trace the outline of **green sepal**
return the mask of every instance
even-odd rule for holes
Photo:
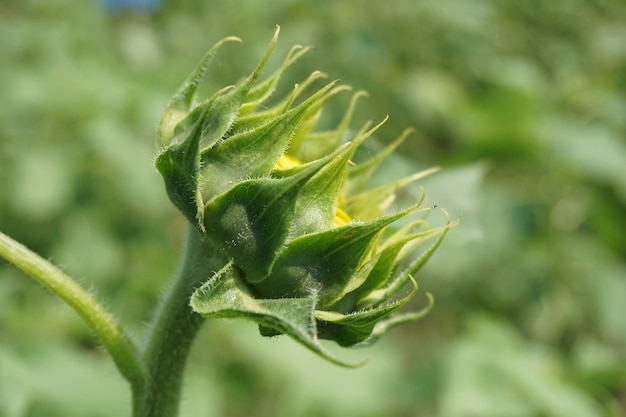
[[[198,187],[198,175],[200,166],[199,145],[203,123],[206,116],[206,110],[196,122],[187,139],[181,142],[174,142],[160,152],[155,161],[155,167],[163,177],[167,193],[172,202],[185,216],[191,223],[195,224],[199,223],[203,205],[201,196]]]
[[[398,242],[385,248],[381,252],[376,254],[375,258],[367,262],[375,262],[364,282],[354,292],[360,297],[364,294],[368,294],[372,291],[384,285],[388,281],[393,268],[396,264],[397,257],[402,248],[411,240],[407,239],[407,240]],[[367,264],[363,267],[368,267]]]
[[[291,94],[284,100],[280,103],[270,108],[239,116],[233,124],[229,133],[234,136],[246,132],[266,123],[269,120],[279,117],[288,111],[296,98],[304,90],[303,86],[296,84]],[[317,74],[317,78],[326,78],[326,75],[318,72],[315,72],[310,78]],[[338,81],[334,81],[333,85],[337,82]]]
[[[321,232],[303,236],[287,242],[277,258],[270,275],[262,281],[254,284],[259,296],[270,298],[293,297],[303,297],[311,291],[318,292],[318,307],[323,308],[334,303],[339,299],[371,247],[372,242],[387,225],[409,214],[414,209],[411,208],[394,214],[363,223],[353,223]]]
[[[347,199],[346,204],[346,211],[354,218],[365,220],[376,218],[380,216],[387,211],[395,199],[395,196],[398,190],[406,186],[435,172],[439,171],[439,166],[421,171],[392,183],[386,184],[378,187],[358,194]]]
[[[386,122],[386,118],[377,125],[357,138],[352,142],[340,147],[334,158],[329,162],[313,177],[304,186],[300,192],[296,206],[296,213],[291,236],[295,237],[316,232],[333,227],[336,209],[340,193],[347,174],[350,159],[358,147],[369,137]]]
[[[324,102],[333,96],[345,91],[351,90],[351,86],[341,85],[332,90],[324,99],[324,101],[319,102],[316,106],[312,107],[302,120],[292,142],[292,147],[290,150],[290,154],[302,161],[307,162],[318,158],[334,150],[337,146],[327,146],[319,147],[317,152],[314,158],[309,157],[303,158],[300,151],[301,146],[310,141],[311,133],[318,123],[322,114]],[[302,86],[296,90],[297,91],[302,90]],[[318,145],[322,145],[320,142]]]
[[[401,240],[410,235],[414,235],[421,232],[414,231],[417,230],[429,230],[429,225],[426,219],[417,219],[419,220],[412,221],[401,228],[397,230],[391,235],[386,238],[381,244],[381,248],[384,248],[393,244]],[[416,211],[416,213],[422,211],[429,211],[434,209],[434,206],[427,209],[423,209]],[[423,192],[422,196],[425,197],[425,193]]]
[[[168,103],[162,113],[157,129],[157,147],[164,147],[169,145],[174,137],[175,130],[178,125],[187,115],[192,106],[198,86],[204,76],[210,62],[217,51],[224,43],[231,41],[241,42],[241,39],[234,37],[227,37],[214,45],[205,55],[194,69],[185,80]]]
[[[319,338],[330,339],[342,346],[346,347],[355,345],[368,339],[371,335],[377,323],[410,300],[414,296],[417,291],[417,285],[415,281],[411,280],[413,286],[412,291],[400,300],[380,306],[347,314],[343,314],[330,311],[316,311],[315,317],[318,321]]]
[[[204,209],[205,228],[207,236],[212,239],[227,257],[234,259],[236,265],[244,271],[248,281],[254,283],[264,279],[268,274],[276,256],[289,234],[297,197],[300,189],[320,168],[321,163],[291,177],[279,179],[265,178],[244,181],[237,184],[226,192],[208,202]]]
[[[388,239],[385,240],[383,245],[376,244],[377,249],[359,269],[355,274],[341,296],[341,300],[331,308],[336,311],[352,311],[357,303],[357,301],[367,297],[373,291],[388,284],[396,272],[400,264],[409,253],[404,250],[408,245],[421,238],[429,232],[428,232],[418,233],[405,236],[401,239],[397,239],[392,243],[388,244]],[[380,240],[380,233],[377,238]]]
[[[339,146],[345,138],[351,122],[358,99],[368,95],[365,91],[360,90],[353,94],[349,105],[342,119],[336,129],[330,131],[309,133],[310,129],[302,132],[294,138],[291,151],[297,158],[303,161],[309,161],[317,159]]]
[[[240,118],[254,111],[257,107],[265,102],[274,92],[281,76],[290,66],[311,49],[309,46],[305,48],[299,45],[296,45],[290,50],[282,64],[274,73],[250,89],[240,109]]]
[[[351,364],[340,360],[328,352],[320,345],[314,313],[316,301],[314,293],[304,298],[278,299],[262,299],[254,298],[242,282],[231,262],[218,272],[192,294],[190,301],[190,305],[193,311],[207,318],[245,318],[253,321],[260,325],[266,335],[286,334],[318,355],[331,362],[346,367],[356,367],[363,364]]]
[[[344,193],[347,195],[356,195],[364,190],[372,175],[393,151],[405,141],[406,139],[414,130],[413,128],[408,128],[393,142],[386,147],[374,157],[367,161],[359,164],[350,168],[346,182],[344,186]]]
[[[275,118],[266,120],[264,124],[246,132],[230,137],[203,151],[201,157],[201,175],[204,179],[201,184],[201,194],[205,200],[224,192],[234,184],[247,179],[268,176],[288,145],[293,133],[304,114],[319,101],[323,99],[324,95],[333,87],[334,82],[324,87],[298,106]]]
[[[428,230],[418,235],[429,237],[437,236],[436,240],[417,258],[406,266],[400,271],[395,273],[386,285],[373,291],[358,301],[357,308],[365,308],[371,306],[376,306],[383,303],[395,294],[410,280],[412,280],[412,276],[416,275],[426,263],[442,242],[449,229],[455,226],[460,222],[460,217],[453,222],[446,211],[442,209],[447,220],[447,224],[441,227]]]
[[[420,320],[426,316],[431,311],[434,306],[434,298],[431,293],[426,292],[426,295],[428,299],[428,304],[423,308],[418,311],[412,312],[407,312],[399,314],[394,314],[376,323],[370,337],[362,342],[359,346],[373,343],[388,331],[393,328],[399,325]]]
[[[209,148],[213,146],[225,136],[231,127],[239,113],[240,107],[248,93],[259,77],[276,43],[279,30],[278,27],[263,57],[253,72],[244,80],[226,93],[215,96],[209,99],[211,105],[207,105],[208,110],[207,112],[208,116],[204,122],[203,133],[200,144],[200,150]]]
[[[246,80],[235,87],[222,89],[189,112],[184,112],[192,106],[193,98],[210,60],[221,45],[227,41],[239,40],[236,38],[227,38],[216,44],[205,56],[179,89],[167,106],[161,117],[157,133],[159,145],[164,147],[156,158],[155,164],[164,179],[167,192],[172,202],[185,216],[189,221],[202,227],[203,223],[203,199],[198,186],[200,163],[200,149],[214,144],[226,133],[239,111],[239,106],[252,86],[258,78],[274,47],[278,33],[278,28],[263,58],[255,70]]]
[[[390,281],[388,286],[381,300],[383,300],[394,295],[408,280],[419,272],[435,252],[451,228],[457,225],[461,221],[461,216],[454,221],[451,221],[447,212],[442,209],[442,210],[447,218],[447,225],[438,228],[430,229],[419,234],[428,238],[432,236],[437,236],[435,241],[419,256],[414,260]]]
[[[353,147],[347,144],[333,154],[328,163],[324,164],[323,168],[304,185],[299,194],[295,210],[294,223],[292,227],[290,238],[294,238],[307,234],[318,232],[333,227],[338,195],[344,180],[346,169]],[[297,172],[308,165],[301,165],[289,171],[293,173]]]
[[[405,249],[410,244],[421,238],[430,234],[430,229],[424,232],[409,234],[403,234],[395,233],[378,245],[376,254],[361,268],[369,272],[358,287],[350,288],[354,293],[355,298],[359,299],[363,298],[370,293],[388,283],[391,277],[408,253]],[[416,205],[417,206],[421,205],[424,195]],[[417,213],[425,210],[424,209],[413,211]],[[411,225],[418,223],[412,221]],[[359,270],[359,276],[363,275]]]

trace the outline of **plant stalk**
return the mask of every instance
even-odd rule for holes
[[[194,226],[190,225],[184,250],[179,268],[154,317],[155,317],[143,356],[147,377],[144,389],[133,393],[133,417],[175,417],[178,413],[185,366],[192,343],[204,320],[201,316],[193,312],[188,304],[193,291],[223,267],[224,262],[215,252],[215,248]]]
[[[114,317],[87,291],[74,280],[58,268],[23,245],[0,232],[0,255],[30,276],[65,302],[82,318],[99,339],[112,358],[121,374],[127,379],[134,391],[139,389],[143,386],[145,373],[139,358],[139,354],[134,343],[125,333]]]

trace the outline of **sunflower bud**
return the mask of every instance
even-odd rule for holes
[[[342,346],[353,346],[375,339],[392,326],[420,318],[432,305],[432,296],[422,312],[397,314],[396,310],[412,297],[417,289],[413,276],[436,249],[452,223],[446,213],[447,225],[433,229],[420,217],[394,233],[389,226],[399,219],[428,212],[433,208],[420,209],[418,204],[396,213],[386,214],[398,189],[414,182],[436,169],[431,169],[377,188],[364,190],[368,180],[379,165],[407,136],[408,131],[375,158],[361,165],[352,166],[351,159],[358,146],[378,129],[385,121],[370,129],[366,126],[351,136],[349,126],[360,92],[355,93],[339,126],[329,131],[314,131],[326,100],[349,88],[330,82],[307,97],[300,98],[307,87],[325,75],[316,71],[275,106],[266,104],[283,72],[306,52],[306,48],[294,47],[279,68],[263,81],[258,80],[277,40],[277,30],[265,54],[252,74],[235,86],[223,89],[204,101],[195,102],[195,93],[210,60],[221,45],[238,38],[227,38],[214,46],[179,89],[164,111],[158,129],[159,152],[156,163],[172,202],[214,245],[225,266],[193,294],[190,304],[195,312],[207,317],[242,317],[257,321],[262,335],[287,334],[325,358],[346,365],[322,348],[318,339],[330,339]],[[413,260],[420,243],[431,240],[429,247]],[[407,294],[399,295],[407,287]]]

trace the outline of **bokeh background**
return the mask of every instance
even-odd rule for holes
[[[372,154],[412,125],[416,131],[380,173],[385,179],[439,164],[444,170],[423,182],[430,200],[464,217],[417,279],[421,290],[434,293],[437,305],[426,320],[397,329],[371,349],[337,352],[342,358],[370,358],[370,363],[357,371],[330,366],[288,339],[261,339],[253,324],[236,321],[209,322],[196,344],[189,364],[182,416],[361,417],[396,416],[471,417],[625,417],[626,396],[626,2],[619,0],[438,0],[310,0],[306,1],[116,0],[3,0],[0,4],[0,229],[53,261],[94,290],[138,340],[178,257],[185,222],[166,199],[160,177],[153,168],[155,124],[169,97],[206,50],[225,35],[241,36],[245,44],[227,44],[214,61],[203,91],[209,92],[243,78],[256,64],[278,23],[282,29],[272,65],[277,66],[293,43],[317,47],[294,66],[282,85],[287,89],[317,68],[371,95],[359,103],[355,125],[392,116],[368,146]],[[123,416],[130,412],[127,387],[85,326],[72,311],[7,263],[0,261],[0,417],[51,416]],[[328,123],[338,118],[349,96],[329,102]],[[418,294],[412,308],[423,306],[426,297]]]

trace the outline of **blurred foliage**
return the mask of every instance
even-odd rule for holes
[[[169,204],[160,179],[152,167],[154,130],[159,113],[176,87],[209,46],[226,35],[240,35],[246,44],[226,47],[213,62],[208,90],[230,83],[251,70],[270,38],[275,23],[283,27],[275,66],[293,43],[317,46],[282,83],[286,89],[317,68],[371,94],[358,105],[358,119],[392,117],[376,139],[382,144],[392,141],[408,125],[418,129],[383,172],[383,180],[440,163],[445,170],[424,182],[430,201],[465,216],[418,279],[422,290],[434,292],[438,304],[428,318],[355,355],[373,360],[356,372],[331,367],[286,339],[262,340],[253,327],[237,322],[211,322],[197,343],[190,366],[183,416],[480,416],[625,416],[626,402],[626,8],[622,0],[505,1],[325,0],[256,2],[249,0],[135,2],[134,9],[120,1],[4,0],[0,10],[0,229],[49,258],[96,291],[130,329],[140,329],[154,306],[178,255],[184,221]],[[0,266],[0,417],[127,415],[129,407],[124,384],[78,317],[4,262]],[[348,96],[330,104],[344,109]],[[372,140],[370,154],[381,148]]]

